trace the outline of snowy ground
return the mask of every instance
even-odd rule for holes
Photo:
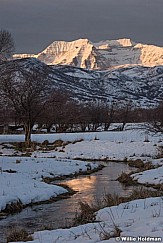
[[[1,170],[0,179],[0,211],[5,209],[6,205],[11,203],[15,203],[20,200],[24,205],[31,203],[48,200],[60,194],[67,192],[67,190],[61,187],[54,185],[50,185],[42,182],[42,177],[48,177],[52,178],[57,176],[66,175],[77,172],[82,171],[87,171],[87,168],[91,166],[92,169],[98,166],[96,165],[98,164],[77,161],[73,160],[57,160],[53,158],[48,159],[44,158],[40,158],[20,157],[14,157],[0,156],[0,166]]]
[[[145,171],[140,173],[136,173],[132,175],[133,179],[138,181],[140,183],[148,184],[152,184],[156,185],[161,184],[163,185],[163,159],[159,159],[157,160],[153,160],[153,165],[157,166],[158,164],[160,167],[153,169]]]
[[[60,139],[67,141],[75,141],[83,139],[83,141],[73,143],[48,151],[37,150],[31,153],[31,157],[22,157],[20,152],[17,157],[10,157],[7,155],[14,155],[15,151],[13,147],[7,148],[2,143],[0,146],[1,157],[0,158],[0,167],[2,167],[3,172],[0,175],[0,182],[2,186],[0,190],[0,207],[4,208],[5,203],[20,198],[26,202],[27,198],[34,201],[41,200],[41,195],[48,198],[55,195],[55,193],[62,193],[63,189],[41,182],[42,177],[52,177],[56,175],[73,173],[76,171],[87,169],[87,162],[72,159],[76,158],[89,159],[111,159],[115,160],[134,159],[140,158],[146,161],[152,162],[155,166],[159,165],[161,167],[139,173],[133,174],[133,178],[142,183],[159,184],[163,184],[163,159],[156,159],[158,152],[158,148],[163,145],[163,137],[159,136],[147,135],[145,131],[133,129],[120,132],[106,132],[67,134],[33,135],[33,141],[42,142],[47,139],[50,142]],[[97,220],[101,221],[100,223],[88,224],[68,229],[62,229],[47,231],[37,232],[33,234],[34,239],[33,243],[76,242],[80,243],[84,242],[111,242],[123,241],[123,238],[119,239],[112,238],[108,240],[103,241],[110,233],[112,237],[116,225],[121,231],[120,237],[127,236],[136,237],[140,236],[163,237],[163,199],[159,197],[137,200],[133,201],[116,206],[102,209],[97,212]],[[6,144],[15,141],[22,141],[23,136],[9,136],[0,137],[0,142]],[[8,173],[3,171],[12,169],[15,173]],[[133,242],[141,242],[137,237]],[[97,165],[91,164],[92,168]],[[28,194],[32,195],[31,199]],[[19,179],[19,183],[15,182]]]
[[[93,223],[67,229],[61,229],[49,231],[36,232],[33,236],[34,240],[33,243],[47,243],[62,242],[81,243],[88,242],[92,243],[99,242],[107,242],[111,243],[124,241],[127,242],[125,237],[129,236],[133,238],[132,242],[140,242],[138,237],[142,237],[142,242],[144,242],[145,237],[156,237],[161,242],[161,237],[163,237],[163,199],[158,197],[159,198],[152,198],[137,200],[111,207],[102,209],[98,211],[96,218],[101,222],[97,223]],[[111,237],[109,240],[109,232],[111,236],[114,236],[115,226],[122,231],[120,237]],[[154,240],[149,242],[155,242]]]
[[[44,151],[37,149],[32,153],[32,157],[41,157],[50,158],[48,157],[75,159],[75,158],[88,159],[92,159],[101,160],[106,158],[112,160],[123,160],[127,158],[137,159],[139,157],[144,160],[148,158],[149,161],[151,157],[155,158],[158,153],[157,148],[163,144],[163,139],[159,136],[154,136],[151,134],[147,135],[145,131],[136,129],[130,126],[128,130],[120,132],[116,131],[104,132],[94,132],[78,133],[56,134],[40,134],[42,135],[34,134],[32,138],[33,141],[40,142],[47,140],[52,143],[56,140],[60,140],[73,142],[76,141],[76,143],[70,143],[64,147],[63,146],[53,150],[48,151]],[[11,144],[9,149],[4,146],[9,142],[23,141],[23,135],[16,135],[18,136],[10,135],[5,135],[4,138],[0,135],[0,141],[5,142],[5,145],[3,143],[0,147],[0,153],[3,155],[15,155],[19,156],[22,154],[19,152],[14,150]],[[150,142],[146,142],[147,139]]]

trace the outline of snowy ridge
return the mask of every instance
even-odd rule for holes
[[[148,45],[136,43],[129,39],[125,39],[111,40],[101,41],[97,43],[94,43],[87,39],[80,39],[73,41],[69,42],[63,41],[55,41],[51,44],[43,51],[37,54],[15,54],[13,58],[20,58],[33,57],[37,58],[45,63],[49,65],[54,65],[58,64],[63,65],[70,65],[83,68],[94,69],[104,69],[117,66],[124,65],[137,65],[150,66],[163,65],[163,47],[160,47],[152,45]]]
[[[14,59],[18,59],[21,58],[19,59],[24,58],[33,58],[31,57],[37,58],[37,53],[36,55],[34,54],[14,54]]]
[[[58,89],[65,90],[70,93],[73,98],[79,100],[83,102],[94,101],[92,102],[99,101],[106,102],[117,101],[120,103],[127,102],[132,100],[133,104],[137,106],[142,107],[156,106],[163,98],[163,66],[150,67],[138,66],[134,66],[115,68],[108,70],[103,71],[91,70],[84,69],[71,66],[65,66],[61,65],[53,66],[48,66],[42,62],[37,59],[33,58],[28,58],[24,59],[19,59],[7,62],[0,65],[0,74],[3,70],[12,68],[12,71],[16,73],[13,69],[13,62],[17,64],[16,66],[21,66],[29,71],[34,68],[36,70],[41,73],[48,71],[50,78],[55,88]]]

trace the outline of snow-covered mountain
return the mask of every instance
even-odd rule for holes
[[[160,47],[152,45],[147,45],[133,42],[129,39],[124,39],[101,41],[95,44],[87,39],[79,39],[74,41],[69,42],[63,41],[55,41],[44,50],[40,53],[36,54],[15,54],[13,58],[20,58],[33,57],[37,58],[45,63],[49,65],[57,65],[55,64],[64,65],[70,65],[83,68],[92,69],[104,69],[117,66],[126,65],[140,65],[152,67],[158,65],[163,65],[163,47]]]
[[[16,70],[14,70],[14,67],[20,67],[30,72],[30,69],[34,69],[41,73],[45,71],[48,72],[50,78],[53,86],[57,89],[65,90],[69,92],[73,98],[79,100],[83,102],[92,101],[94,102],[98,100],[105,102],[116,101],[121,102],[133,100],[132,101],[136,106],[147,107],[151,106],[156,105],[163,99],[163,66],[151,67],[135,66],[116,68],[115,69],[102,71],[103,70],[92,70],[84,69],[66,65],[48,66],[42,62],[37,59],[33,58],[27,58],[23,59],[19,59],[7,62],[0,65],[0,74],[5,70],[12,70],[16,74]],[[16,65],[12,65],[14,61]]]

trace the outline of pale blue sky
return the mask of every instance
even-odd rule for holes
[[[157,45],[163,46],[163,0],[0,0],[0,28],[9,30],[12,34],[16,43],[16,52],[36,53],[43,50],[48,45],[55,40],[73,40],[79,38],[87,38],[94,42],[101,40],[123,38],[130,38],[137,42],[156,44]]]

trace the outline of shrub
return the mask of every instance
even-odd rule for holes
[[[15,241],[13,242],[26,241],[24,242],[28,241],[32,241],[33,240],[32,235],[31,237],[25,229],[12,229],[8,235],[7,236],[7,242],[11,242]]]
[[[130,185],[136,184],[136,183],[130,176],[130,175],[124,172],[122,172],[122,173],[117,179],[118,181],[129,186]]]
[[[76,215],[74,219],[74,226],[82,224],[91,223],[89,222],[94,222],[95,220],[95,212],[97,209],[98,208],[93,208],[95,207],[89,205],[88,203],[84,202],[79,202],[80,208],[80,213],[76,213]]]

